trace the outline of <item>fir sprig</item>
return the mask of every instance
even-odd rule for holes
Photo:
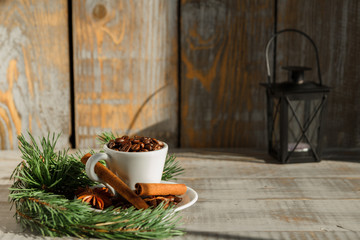
[[[173,207],[165,209],[160,205],[154,209],[138,210],[132,207],[128,209],[116,210],[110,208],[100,213],[92,210],[89,205],[85,204],[78,200],[69,200],[60,195],[45,192],[41,190],[32,190],[34,191],[11,194],[11,197],[16,206],[16,219],[25,227],[31,228],[30,230],[39,232],[46,236],[62,236],[91,237],[115,239],[167,238],[166,237],[181,235],[182,231],[174,229],[176,224],[179,219],[173,212]]]
[[[19,144],[19,148],[22,154],[23,161],[20,163],[14,171],[11,177],[15,179],[14,185],[17,187],[21,185],[23,189],[32,189],[32,188],[45,190],[45,191],[64,195],[67,197],[72,197],[75,190],[79,187],[83,187],[87,185],[91,185],[92,181],[87,177],[84,171],[85,168],[83,164],[75,158],[67,154],[67,150],[55,152],[55,146],[60,135],[50,134],[46,137],[40,138],[40,147],[32,135],[28,133],[30,139],[28,142],[23,134],[18,136]]]
[[[30,141],[26,141],[23,135],[19,136],[19,148],[22,154],[23,161],[17,166],[12,175],[14,183],[10,190],[9,198],[16,210],[16,218],[23,227],[39,232],[45,236],[74,236],[84,238],[92,237],[114,239],[156,239],[172,237],[183,234],[181,230],[175,228],[180,218],[174,211],[174,206],[165,209],[162,205],[144,210],[138,210],[134,208],[124,209],[108,209],[99,213],[94,211],[88,204],[84,204],[79,200],[74,200],[71,196],[77,187],[95,184],[84,174],[84,166],[76,156],[69,156],[66,151],[56,152],[55,147],[59,134],[40,139],[40,146],[29,132]]]
[[[115,140],[118,136],[118,134],[116,134],[110,131],[106,131],[104,132],[103,132],[97,136],[97,139],[100,144],[103,145],[107,143],[111,140]]]
[[[166,158],[163,172],[162,179],[163,181],[167,181],[171,180],[176,179],[175,177],[183,173],[184,169],[183,169],[178,161],[176,161],[176,157],[177,156],[168,154]],[[103,145],[107,143],[111,140],[117,139],[118,135],[110,131],[108,131],[100,134],[99,134],[97,138],[100,144]]]

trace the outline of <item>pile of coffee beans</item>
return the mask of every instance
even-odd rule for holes
[[[107,146],[111,149],[118,151],[129,152],[145,152],[158,150],[163,148],[164,147],[164,143],[154,138],[137,136],[131,137],[125,135],[114,140],[110,140]]]

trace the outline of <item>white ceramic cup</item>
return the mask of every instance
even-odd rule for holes
[[[168,150],[168,146],[165,142],[163,148],[154,151],[144,152],[125,152],[113,150],[104,145],[104,153],[97,153],[90,157],[85,165],[86,173],[91,180],[106,184],[95,174],[94,168],[97,162],[101,160],[105,160],[108,168],[116,175],[127,184],[134,191],[136,183],[160,183]]]

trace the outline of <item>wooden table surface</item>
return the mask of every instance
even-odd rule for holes
[[[176,156],[186,171],[177,181],[192,187],[199,195],[199,199],[193,206],[182,211],[182,225],[188,234],[174,239],[248,239],[252,240],[269,239],[360,239],[360,157],[351,160],[324,160],[319,163],[307,163],[282,165],[274,163],[265,153],[249,150],[235,149],[231,150],[186,150],[176,151]],[[9,179],[11,173],[20,160],[20,154],[16,151],[0,151],[0,239],[40,239],[40,236],[28,232],[24,233],[13,217],[14,210],[9,211],[10,205],[8,201],[8,188],[12,183]]]

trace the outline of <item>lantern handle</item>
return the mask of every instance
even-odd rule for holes
[[[280,34],[286,32],[295,32],[300,34],[307,38],[310,41],[314,48],[316,56],[317,68],[318,72],[318,76],[320,84],[320,86],[322,86],[322,82],[320,68],[319,57],[318,50],[314,42],[308,35],[301,31],[296,29],[285,29],[275,33],[268,42],[266,46],[266,62],[268,79],[268,83],[271,84],[271,74],[269,60],[269,55],[268,53],[271,42]]]

